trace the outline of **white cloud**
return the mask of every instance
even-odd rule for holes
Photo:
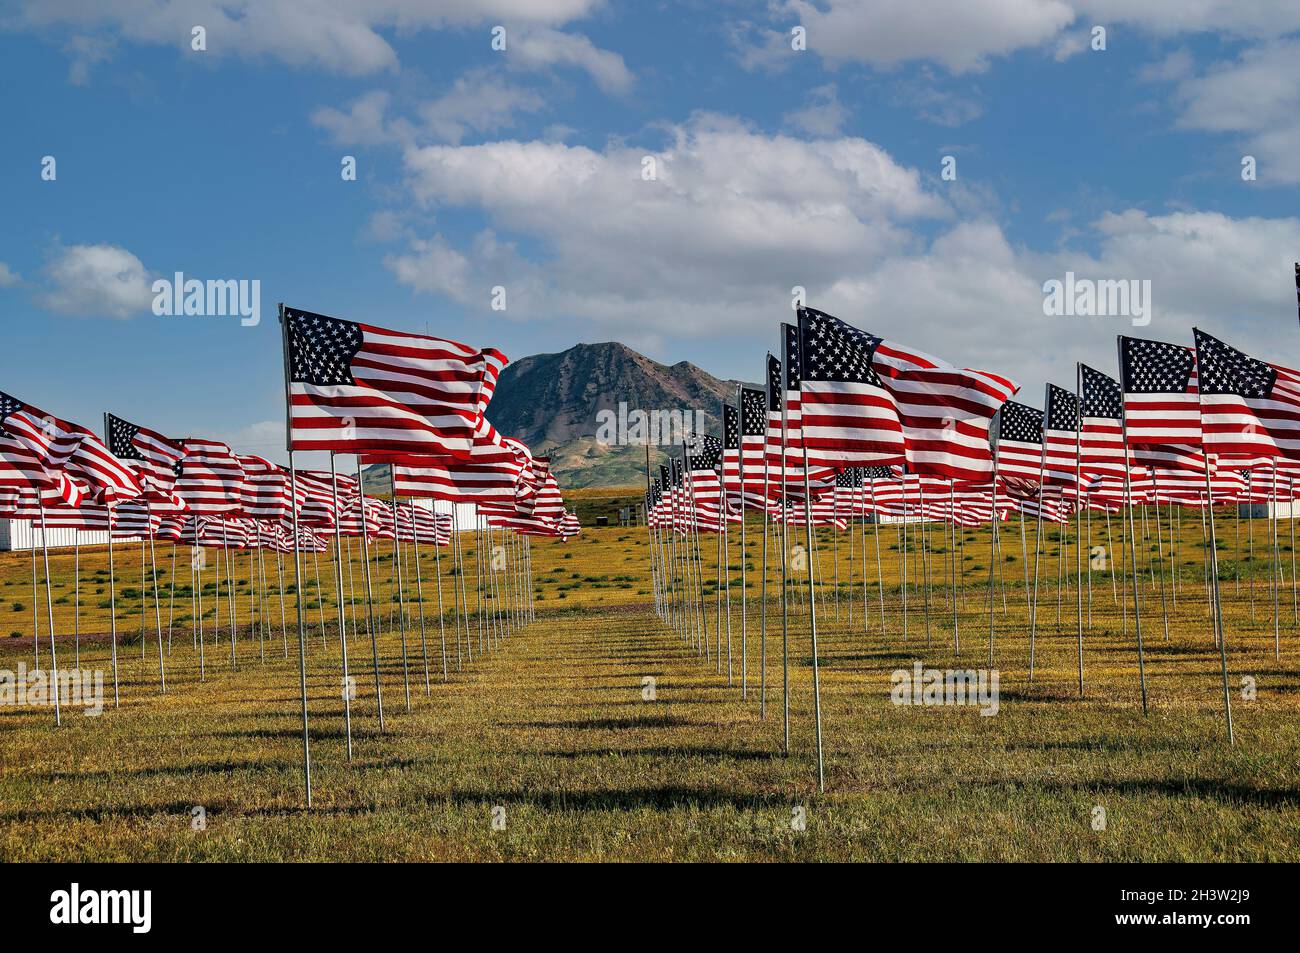
[[[829,84],[811,89],[807,103],[801,109],[785,114],[783,121],[817,137],[831,137],[839,134],[848,118],[848,111],[839,101],[835,84]]]
[[[955,74],[983,70],[991,59],[1028,49],[1043,49],[1060,62],[1085,49],[1092,25],[1105,25],[1111,32],[1128,27],[1163,38],[1200,33],[1214,33],[1255,40],[1282,37],[1300,28],[1300,5],[1291,0],[1079,0],[928,0],[924,4],[905,0],[779,0],[771,5],[770,30],[739,21],[725,28],[743,67],[787,68],[797,54],[790,49],[790,28],[799,24],[807,30],[807,50],[832,62],[856,61],[887,69],[912,60],[937,63]]]
[[[588,16],[602,0],[369,0],[365,3],[336,0],[165,0],[101,0],[93,4],[72,0],[28,0],[8,21],[8,26],[38,30],[70,28],[83,35],[102,30],[99,39],[108,43],[119,37],[131,42],[168,45],[189,52],[191,29],[198,24],[207,30],[207,47],[206,56],[270,57],[293,66],[308,66],[360,76],[396,67],[399,58],[383,32],[410,34],[425,30],[506,25],[510,28],[553,28]],[[569,45],[587,44],[589,68],[612,76],[617,70],[605,60],[616,55],[597,50],[581,37]]]
[[[4,262],[0,262],[0,288],[16,286],[22,278],[15,272]]]
[[[319,107],[311,114],[311,121],[328,132],[336,143],[347,146],[358,145],[371,146],[395,141],[396,133],[388,124],[386,113],[391,101],[391,94],[382,90],[374,90],[355,98],[344,111],[334,107]]]
[[[1269,43],[1246,50],[1237,60],[1214,64],[1201,75],[1183,80],[1177,90],[1179,98],[1185,105],[1178,122],[1181,127],[1196,130],[1240,134],[1243,151],[1259,159],[1259,182],[1300,183],[1300,39]]]
[[[457,79],[451,90],[439,98],[421,106],[418,112],[424,128],[438,141],[457,143],[470,131],[478,133],[492,133],[513,126],[519,113],[537,112],[545,107],[545,101],[537,93],[509,83],[499,76],[487,70],[475,70]]]
[[[47,309],[64,314],[127,318],[149,310],[153,298],[150,275],[139,258],[124,248],[108,244],[60,246],[45,270],[48,288],[37,298]]]
[[[922,188],[919,172],[900,166],[881,148],[858,137],[804,141],[784,136],[768,137],[719,116],[700,116],[671,131],[672,140],[663,150],[611,145],[603,151],[546,141],[505,141],[472,146],[433,146],[406,149],[405,162],[413,195],[426,210],[446,206],[482,209],[498,231],[542,245],[544,254],[524,259],[503,243],[454,258],[444,240],[420,243],[387,263],[401,281],[419,290],[456,291],[502,284],[511,289],[511,316],[576,315],[623,328],[648,322],[689,333],[748,324],[756,310],[789,293],[792,284],[818,287],[914,241],[905,223],[950,214],[947,204]],[[657,178],[648,182],[641,176],[646,155],[657,162]]]
[[[571,66],[585,70],[604,92],[620,94],[627,92],[633,84],[633,78],[621,55],[595,47],[587,37],[548,28],[529,28],[511,36],[508,43],[508,64],[533,69],[562,65]]]
[[[901,0],[833,0],[815,3],[810,0],[787,0],[777,10],[777,18],[806,27],[808,50],[830,60],[856,60],[887,67],[913,60],[932,60],[959,74],[984,68],[989,58],[1040,45],[1052,39],[1075,18],[1074,10],[1064,0],[932,0],[923,4]]]

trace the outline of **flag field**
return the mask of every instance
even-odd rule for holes
[[[104,672],[104,712],[90,717],[66,701],[60,729],[47,707],[0,705],[0,861],[23,860],[1174,860],[1295,860],[1300,857],[1300,632],[1292,586],[1288,521],[1278,524],[1280,660],[1276,658],[1268,521],[1241,521],[1219,509],[1219,557],[1236,746],[1224,737],[1219,655],[1207,610],[1200,512],[1189,508],[1179,521],[1171,579],[1167,511],[1159,554],[1154,520],[1137,546],[1150,713],[1142,715],[1131,604],[1124,619],[1127,564],[1092,571],[1091,616],[1084,577],[1086,696],[1078,697],[1074,526],[1044,528],[1034,678],[1028,681],[1029,629],[1019,519],[1002,524],[993,599],[993,663],[1001,678],[997,713],[985,718],[976,706],[900,706],[890,700],[895,670],[988,668],[989,527],[958,530],[956,599],[962,654],[954,654],[950,527],[930,523],[926,553],[912,525],[906,636],[903,640],[901,537],[894,524],[879,528],[886,609],[882,635],[873,525],[820,530],[815,558],[827,793],[816,790],[805,573],[791,572],[791,754],[782,754],[779,572],[768,575],[767,718],[759,715],[762,523],[751,512],[747,538],[747,699],[742,699],[739,528],[729,534],[732,684],[728,685],[725,602],[721,645],[716,630],[714,538],[701,547],[710,656],[664,625],[655,614],[645,526],[585,527],[576,539],[531,541],[537,618],[480,656],[476,617],[457,671],[449,561],[442,561],[451,672],[443,682],[432,546],[423,554],[425,623],[432,684],[427,695],[413,582],[405,580],[411,711],[406,712],[390,545],[371,548],[387,730],[376,721],[370,636],[349,624],[354,760],[346,760],[333,559],[320,555],[320,604],[311,559],[303,558],[314,807],[303,808],[294,592],[287,595],[289,653],[285,654],[273,571],[266,629],[249,628],[263,605],[244,553],[235,552],[237,668],[231,669],[227,602],[214,629],[213,589],[205,590],[205,680],[192,639],[189,548],[179,550],[166,695],[159,693],[153,591],[141,589],[139,544],[116,547],[121,707],[112,705],[106,552],[80,551],[80,667]],[[0,670],[33,665],[31,553],[0,553]],[[60,668],[73,666],[73,552],[49,553]],[[171,546],[158,546],[162,624],[168,623]],[[464,536],[469,608],[477,607],[476,541]],[[1092,545],[1106,542],[1103,515],[1092,514]],[[580,511],[609,493],[572,491]],[[49,644],[41,586],[42,659]],[[1068,541],[1060,572],[1058,533]],[[352,574],[363,571],[354,540]]]

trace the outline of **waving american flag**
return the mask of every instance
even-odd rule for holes
[[[370,326],[297,309],[284,308],[283,323],[289,405],[289,450],[368,451],[469,456],[498,376],[507,359],[496,350],[481,351],[453,341]]]

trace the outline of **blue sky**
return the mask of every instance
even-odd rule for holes
[[[242,450],[282,458],[283,385],[275,302],[500,348],[513,358],[587,341],[620,340],[663,361],[691,360],[717,375],[756,379],[797,284],[816,305],[869,330],[962,364],[1012,375],[1035,405],[1048,378],[1069,386],[1076,358],[1113,370],[1115,333],[1189,341],[1192,324],[1280,363],[1300,363],[1291,263],[1300,257],[1300,4],[1276,2],[1065,0],[818,0],[761,4],[490,0],[318,4],[117,0],[0,6],[3,148],[0,152],[0,304],[7,330],[2,390],[90,425],[107,409],[173,435],[223,436]],[[1041,284],[1070,270],[1082,276],[1152,281],[1152,323],[1135,330],[1125,317],[1045,317]],[[233,317],[155,317],[149,284],[178,270],[193,278],[260,280],[262,323],[245,328]],[[357,157],[357,181],[340,178],[342,156]],[[207,50],[191,50],[192,26],[205,26]],[[506,311],[490,310],[492,287],[506,288]],[[792,27],[806,28],[807,50],[791,50]],[[940,178],[943,156],[957,159],[956,181]],[[1257,180],[1242,181],[1244,155],[1256,158]],[[56,159],[56,180],[41,180],[42,157]],[[1106,27],[1106,50],[1090,49],[1096,25]],[[490,48],[496,25],[505,26],[506,51]],[[657,164],[653,181],[640,176],[645,156]]]

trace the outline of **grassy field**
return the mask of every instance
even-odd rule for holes
[[[121,701],[94,718],[70,710],[56,729],[50,709],[0,706],[0,860],[946,860],[1300,860],[1300,631],[1291,583],[1290,526],[1281,523],[1280,660],[1275,650],[1266,522],[1220,519],[1221,559],[1236,745],[1225,743],[1219,661],[1206,610],[1200,516],[1189,511],[1176,528],[1173,559],[1166,513],[1158,554],[1154,514],[1138,550],[1150,713],[1142,714],[1132,614],[1122,610],[1123,581],[1098,568],[1085,586],[1085,695],[1077,694],[1076,586],[1059,587],[1057,530],[1049,533],[1042,565],[1034,678],[1030,682],[1024,558],[1018,522],[1004,529],[993,602],[994,664],[1000,672],[1000,708],[991,718],[970,707],[904,707],[890,703],[891,673],[918,660],[940,668],[988,665],[989,531],[948,532],[932,525],[924,548],[911,527],[906,548],[897,526],[880,528],[884,624],[873,525],[818,540],[819,655],[827,786],[818,793],[814,756],[812,674],[805,576],[794,580],[790,610],[790,754],[784,754],[779,577],[768,583],[765,710],[761,710],[761,527],[751,523],[746,554],[730,539],[730,652],[724,603],[719,647],[715,538],[702,539],[709,650],[656,618],[648,571],[650,551],[645,527],[592,529],[570,542],[533,542],[536,619],[481,654],[476,619],[457,670],[450,563],[442,554],[450,674],[443,681],[432,553],[422,552],[430,681],[427,692],[417,617],[406,632],[411,710],[405,704],[401,641],[393,623],[391,544],[381,543],[375,563],[386,731],[377,725],[370,638],[363,632],[347,641],[359,695],[353,703],[354,761],[346,756],[334,585],[329,562],[321,559],[322,586],[306,585],[314,809],[303,810],[296,640],[284,649],[273,567],[263,626],[247,554],[236,555],[238,641],[232,670],[227,605],[214,616],[215,589],[204,592],[204,681],[194,644],[188,551],[158,550],[162,625],[176,577],[167,695],[160,694],[152,594],[140,581],[139,546],[117,548]],[[0,668],[33,664],[30,554],[0,554],[0,650]],[[88,549],[81,557],[80,665],[109,670],[106,554]],[[61,665],[73,660],[73,555],[59,551],[51,568]],[[1119,525],[1093,517],[1090,544],[1120,547]],[[475,542],[467,540],[465,591],[476,607]],[[742,654],[740,602],[742,557],[747,567],[748,626]],[[905,635],[900,556],[910,558]],[[350,568],[359,590],[363,568],[354,544]],[[1076,555],[1072,526],[1063,559],[1072,570]],[[933,587],[915,585],[927,560]],[[655,700],[643,697],[646,677],[655,679]],[[953,646],[954,607],[961,640],[960,656]],[[285,600],[293,632],[294,595]]]

